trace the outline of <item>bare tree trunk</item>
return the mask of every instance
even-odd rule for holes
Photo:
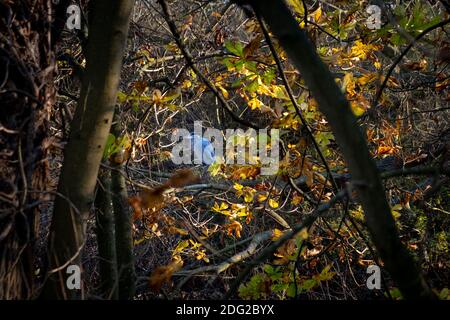
[[[99,178],[95,200],[96,224],[96,232],[98,248],[99,267],[100,277],[100,294],[107,299],[118,299],[118,285],[117,262],[116,248],[115,243],[114,216],[111,193],[111,178],[109,170],[100,169]]]
[[[123,167],[122,163],[113,163],[112,165],[115,170],[111,170],[112,183],[111,188],[113,196],[113,202],[115,221],[115,230],[117,257],[117,265],[119,277],[119,299],[130,299],[134,296],[136,275],[135,275],[133,251],[132,224],[132,213],[127,202],[128,196],[125,181],[123,174]],[[112,132],[117,138],[121,135],[120,126],[117,120],[113,126]]]
[[[344,95],[336,84],[331,74],[314,49],[305,32],[301,30],[284,2],[271,0],[245,0],[236,2],[243,4],[251,4],[257,14],[263,17],[293,62],[299,70],[303,78],[319,104],[321,110],[327,118],[349,168],[352,178],[352,182],[358,194],[365,213],[366,223],[372,239],[388,271],[396,282],[405,298],[414,299],[433,299],[434,295],[425,282],[421,274],[421,270],[401,242],[385,194],[376,166],[369,153],[367,145],[359,129],[355,118]]]
[[[80,290],[68,290],[66,283],[69,276],[66,272],[68,265],[78,265],[81,269],[80,260],[80,254],[85,242],[85,235],[86,223],[93,203],[94,191],[103,151],[110,128],[115,104],[123,55],[125,48],[131,11],[135,0],[93,0],[92,10],[89,21],[89,36],[87,48],[87,64],[81,90],[80,98],[71,127],[70,137],[64,153],[64,162],[57,191],[64,197],[58,197],[55,202],[53,218],[49,237],[48,254],[50,272],[43,291],[43,297],[61,299],[76,298],[80,297]]]

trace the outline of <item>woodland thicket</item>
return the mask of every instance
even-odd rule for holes
[[[3,1],[0,5],[0,298],[7,299],[175,299],[332,299],[449,299],[450,176],[450,37],[450,3],[446,0],[379,1],[265,0],[91,0],[67,1]],[[272,175],[263,175],[261,158],[247,164],[215,163],[208,165],[174,164],[172,135],[181,129],[194,130],[194,121],[202,121],[203,128],[242,129],[227,139],[241,148],[226,154],[230,159],[242,155],[254,141],[245,132],[250,129],[279,129],[279,169]],[[67,289],[69,265],[81,267],[81,290]],[[376,265],[381,269],[380,289],[367,288],[368,267]],[[80,28],[68,28],[67,21],[76,13]],[[266,141],[270,150],[271,134],[258,133],[254,139]]]

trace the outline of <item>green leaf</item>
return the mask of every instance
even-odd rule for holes
[[[246,69],[252,72],[256,73],[258,71],[257,68],[257,63],[254,61],[247,61],[249,60],[245,61],[245,65]]]
[[[241,71],[245,66],[245,61],[243,60],[238,60],[235,65],[237,71]]]
[[[257,78],[244,87],[244,89],[250,93],[253,93],[257,91],[259,87],[258,79]]]
[[[317,279],[311,278],[313,279],[308,279],[304,281],[303,282],[301,286],[302,291],[308,291],[312,289],[318,284],[316,280]]]
[[[231,69],[235,68],[235,59],[225,58],[222,61],[222,63],[226,66],[228,70],[233,70]]]
[[[335,274],[334,272],[330,272],[331,264],[329,264],[322,270],[318,277],[319,280],[322,281],[327,281],[331,279]]]
[[[117,99],[118,103],[120,103],[121,104],[126,102],[128,97],[127,96],[126,94],[121,91],[118,91],[117,94]]]
[[[274,273],[274,269],[273,266],[269,265],[270,264],[265,264],[263,268],[264,269],[264,273],[265,272],[269,275],[273,274]]]
[[[291,298],[297,297],[296,296],[296,292],[298,295],[299,288],[295,286],[295,283],[291,283],[291,285],[290,283],[287,289],[286,294],[286,295]]]
[[[173,100],[177,98],[182,94],[180,93],[176,92],[172,94],[164,97],[161,100],[161,102],[168,102]]]
[[[273,68],[269,68],[263,73],[262,77],[264,84],[269,85],[270,85],[273,80],[276,76],[275,70]]]
[[[402,300],[403,298],[399,289],[397,288],[392,288],[391,290],[390,288],[390,293],[391,297],[395,300]],[[386,296],[386,293],[385,294]]]
[[[230,52],[240,57],[243,57],[243,49],[244,49],[241,43],[240,42],[236,42],[226,41],[225,44],[226,49]]]
[[[279,267],[275,267],[275,268],[272,266],[267,264],[265,265],[264,266],[264,270],[266,274],[270,277],[270,279],[274,281],[282,278],[282,274]]]
[[[237,88],[241,86],[243,82],[242,79],[238,79],[234,81],[231,85],[232,88]]]
[[[448,288],[443,288],[439,294],[439,299],[443,300],[447,300],[450,299],[449,290]]]
[[[239,287],[238,292],[239,292],[239,296],[244,299],[259,299],[263,296],[264,292],[261,290],[264,283],[265,279],[263,274],[255,274],[250,280],[247,284],[243,284]]]
[[[178,243],[178,244],[173,251],[173,255],[180,253],[186,248],[189,246],[189,242],[188,240],[184,240]]]
[[[278,293],[282,292],[288,288],[288,284],[286,283],[275,283],[277,284],[272,284],[271,289],[272,292],[274,293]]]
[[[115,136],[111,133],[109,133],[104,150],[103,155],[103,159],[107,159],[110,155],[114,153],[115,141],[116,140]]]

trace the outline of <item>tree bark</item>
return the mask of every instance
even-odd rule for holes
[[[134,296],[135,290],[135,282],[136,278],[134,266],[133,246],[132,227],[132,213],[127,202],[128,196],[125,181],[123,174],[123,163],[112,163],[113,170],[111,171],[112,183],[111,188],[113,196],[113,202],[115,221],[115,230],[117,257],[117,265],[119,277],[119,299],[130,299]],[[120,136],[121,132],[117,118],[112,131],[116,138]]]
[[[117,262],[116,248],[115,243],[114,216],[111,193],[111,180],[110,171],[101,169],[99,173],[99,181],[95,198],[96,224],[96,234],[97,238],[99,262],[100,280],[100,292],[103,297],[107,299],[118,299],[118,285]]]
[[[423,279],[420,269],[401,242],[384,191],[381,180],[374,162],[370,156],[368,148],[347,100],[335,82],[329,70],[319,57],[305,32],[300,27],[283,1],[263,0],[236,1],[241,4],[250,4],[258,15],[264,18],[292,61],[299,70],[305,82],[318,102],[320,109],[328,120],[345,159],[352,177],[352,183],[358,194],[365,213],[365,220],[372,239],[388,271],[406,299],[433,299],[434,295]]]
[[[53,218],[49,238],[48,252],[49,266],[49,276],[44,286],[43,297],[57,299],[79,298],[83,290],[68,290],[66,284],[68,275],[66,269],[68,265],[77,265],[81,268],[80,253],[84,245],[86,224],[93,201],[95,187],[100,163],[107,136],[110,130],[120,76],[123,54],[125,49],[130,17],[134,0],[94,0],[92,4],[92,11],[89,20],[89,38],[87,48],[87,62],[86,71],[83,79],[80,97],[71,127],[70,137],[64,153],[64,161],[57,191],[64,197],[58,197],[55,202]]]
[[[54,44],[59,39],[51,37],[52,2],[44,0],[23,0],[21,1],[1,1],[0,6],[0,119],[0,139],[1,143],[0,164],[0,299],[24,299],[31,298],[35,292],[34,266],[35,244],[39,227],[39,220],[43,206],[42,202],[46,200],[48,187],[48,148],[52,145],[49,134],[49,120],[55,96],[54,79],[56,68],[54,53]]]

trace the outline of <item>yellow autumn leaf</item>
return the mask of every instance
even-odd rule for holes
[[[352,73],[349,72],[345,74],[345,75],[342,82],[342,89],[345,93],[346,91],[350,97],[351,97],[357,94],[356,93],[355,89],[356,87],[354,78]]]
[[[218,84],[216,84],[217,87],[221,92],[224,97],[224,98],[228,99],[229,95],[228,91],[220,85]]]
[[[303,197],[298,195],[294,195],[291,201],[292,205],[297,206],[302,203],[304,199]]]
[[[319,20],[322,15],[322,9],[320,5],[313,13],[310,14],[314,17],[314,21],[316,22],[320,21]]]
[[[196,252],[195,257],[198,260],[202,260],[206,262],[207,263],[209,263],[210,260],[208,259],[206,255],[206,251],[205,250],[201,250]]]
[[[183,240],[185,241],[180,241],[173,251],[173,253],[172,253],[174,256],[180,253],[186,248],[190,245],[189,244],[188,240]]]
[[[240,191],[244,188],[243,185],[242,185],[238,183],[234,183],[233,188],[238,191]]]
[[[194,250],[198,250],[202,245],[202,244],[191,239],[189,239],[189,241],[191,245],[191,249]]]
[[[248,101],[248,106],[249,106],[251,110],[260,109],[263,104],[260,100],[255,97]]]
[[[279,207],[279,203],[275,200],[273,199],[269,199],[268,203],[271,208],[275,209]]]
[[[398,204],[394,206],[391,209],[391,213],[395,221],[396,220],[401,217],[401,211],[403,208],[401,204]]]
[[[258,194],[257,199],[258,202],[263,202],[269,197],[265,194]]]
[[[275,241],[279,239],[284,233],[284,232],[277,228],[276,227],[273,231],[273,235],[271,239],[273,241]]]
[[[362,59],[364,60],[368,58],[372,53],[373,51],[378,50],[382,47],[380,45],[372,44],[364,44],[361,40],[357,40],[351,49],[351,56],[354,58]]]
[[[290,99],[284,86],[278,85],[273,85],[269,87],[270,91],[270,96],[274,98],[286,100],[290,100]]]
[[[179,234],[183,236],[186,235],[188,235],[188,231],[187,231],[183,229],[172,226],[170,228],[169,226],[168,233],[171,234]]]
[[[187,89],[191,87],[192,86],[192,82],[189,80],[184,80],[181,87],[184,89]]]
[[[253,193],[251,192],[245,192],[244,196],[244,200],[247,204],[248,203],[253,201]]]
[[[362,76],[357,79],[357,83],[361,86],[365,86],[367,84],[372,82],[376,80],[378,76],[374,73],[368,73]]]
[[[291,6],[294,11],[301,16],[304,15],[304,9],[303,5],[300,0],[287,0],[288,5]]]
[[[209,172],[211,176],[216,176],[221,172],[222,168],[222,164],[217,161],[213,163],[208,167],[208,172]]]
[[[242,237],[241,236],[242,225],[237,221],[232,221],[231,223],[224,226],[227,231],[228,236],[232,236],[234,231],[235,236],[238,238]]]
[[[384,145],[379,145],[377,149],[377,155],[379,156],[384,155],[393,154],[395,153],[395,149],[393,147]]]
[[[229,208],[229,207],[226,203],[222,202],[220,205],[220,206],[215,202],[212,208],[212,210],[219,213],[224,213],[222,212]]]
[[[351,109],[355,116],[358,117],[359,117],[365,113],[365,109],[360,106],[359,104],[352,101],[351,104]]]
[[[295,238],[296,237],[298,239],[304,240],[308,238],[308,230],[306,227],[302,229],[296,234]]]
[[[146,237],[142,237],[142,238],[134,240],[134,242],[133,242],[135,246],[139,245],[140,244],[146,240],[148,239]]]

